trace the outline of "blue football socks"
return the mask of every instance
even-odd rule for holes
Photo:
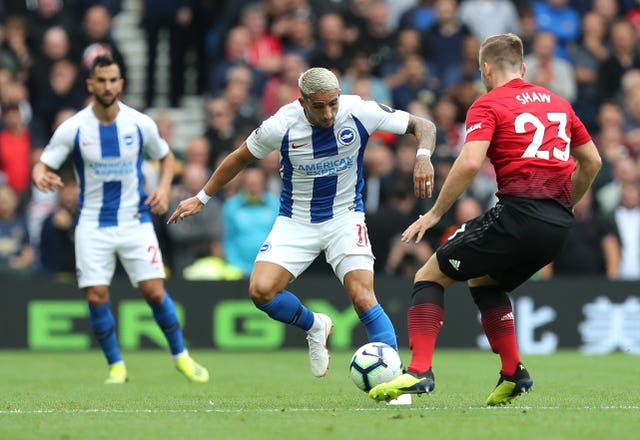
[[[176,355],[185,351],[182,332],[176,312],[175,306],[167,291],[165,293],[165,298],[162,303],[154,304],[149,304],[153,312],[154,319],[163,332],[169,344],[172,355]]]
[[[388,316],[383,309],[380,304],[377,304],[360,315],[359,316],[360,321],[364,324],[368,337],[369,342],[382,342],[389,345],[398,351],[397,339],[393,325]]]
[[[314,316],[312,312],[302,304],[298,297],[285,289],[277,294],[270,302],[262,305],[256,305],[256,307],[265,312],[273,319],[288,324],[294,325],[306,331],[312,327],[314,320]]]
[[[106,303],[95,307],[89,304],[89,317],[91,326],[98,341],[107,360],[109,365],[122,361],[118,345],[117,337],[115,329],[115,320],[110,309],[110,303],[108,300]]]

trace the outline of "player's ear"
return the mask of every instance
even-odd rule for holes
[[[526,65],[523,63],[521,67],[521,77],[524,77],[526,72]]]
[[[93,87],[92,80],[93,79],[89,78],[87,79],[86,80],[86,84],[87,90],[91,93],[93,93]]]
[[[304,96],[303,98],[302,96],[298,98],[298,101],[303,108],[304,106]]]

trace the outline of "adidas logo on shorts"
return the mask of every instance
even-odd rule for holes
[[[454,259],[449,259],[449,262],[451,265],[456,271],[459,270],[460,264],[462,263],[458,260]]]

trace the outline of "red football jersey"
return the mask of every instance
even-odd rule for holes
[[[576,165],[570,154],[570,149],[587,143],[591,138],[584,125],[579,119],[568,102],[543,87],[528,83],[520,79],[516,79],[483,95],[469,108],[466,119],[466,141],[490,141],[488,156],[495,169],[498,188],[497,196],[506,195],[535,199],[554,199],[567,207],[571,207],[571,175]]]

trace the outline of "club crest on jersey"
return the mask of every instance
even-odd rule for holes
[[[125,145],[130,146],[133,144],[134,140],[132,135],[129,134],[124,136],[124,141]]]
[[[268,242],[266,242],[260,247],[259,252],[260,253],[264,253],[268,252],[271,248],[272,247],[270,243]]]
[[[349,145],[353,143],[355,141],[356,137],[355,130],[351,128],[343,128],[338,134],[338,139],[341,144],[345,145]]]

